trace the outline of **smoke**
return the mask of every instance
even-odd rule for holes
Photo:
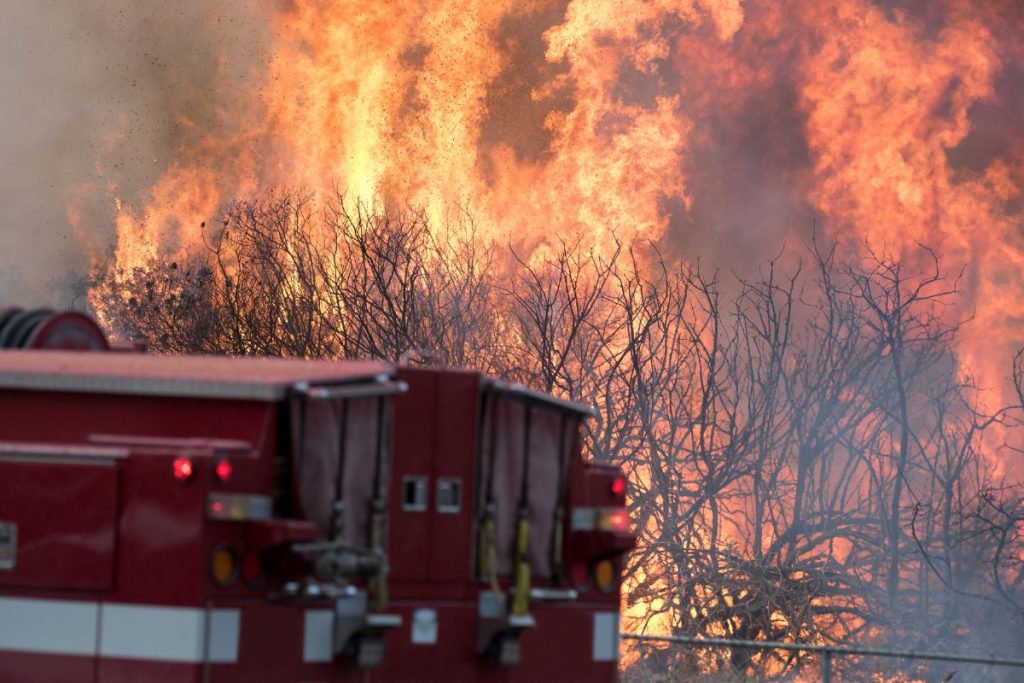
[[[129,0],[92,0],[85,2],[14,0],[5,3],[0,29],[0,179],[0,301],[28,305],[66,302],[89,265],[90,251],[110,250],[114,237],[114,197],[132,201],[158,180],[175,158],[175,152],[201,136],[217,132],[228,89],[267,61],[270,42],[268,24],[261,9],[205,0],[177,3],[147,3]]]

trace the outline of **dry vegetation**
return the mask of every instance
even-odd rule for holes
[[[1017,488],[991,478],[983,453],[995,453],[1012,412],[979,413],[975,388],[962,376],[954,353],[957,329],[947,310],[957,299],[957,277],[944,272],[938,256],[923,250],[912,264],[876,254],[840,254],[834,245],[809,245],[802,270],[767,260],[757,278],[722,285],[719,274],[662,259],[650,245],[627,244],[605,259],[575,243],[559,244],[543,262],[523,261],[508,247],[475,239],[469,219],[451,229],[429,226],[417,212],[375,212],[338,198],[323,208],[302,194],[289,192],[231,206],[205,252],[178,263],[154,262],[131,272],[99,272],[94,283],[104,293],[101,314],[123,336],[141,340],[162,351],[399,359],[412,352],[442,364],[473,366],[596,406],[601,416],[589,426],[592,457],[620,464],[630,473],[632,513],[643,541],[630,561],[627,606],[645,606],[625,627],[691,635],[836,643],[859,640],[937,651],[1018,652],[1024,643],[1023,505]],[[644,673],[721,669],[755,675],[818,666],[813,657],[650,649],[641,662]]]

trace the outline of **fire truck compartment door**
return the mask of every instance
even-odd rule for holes
[[[119,484],[117,458],[63,453],[20,452],[3,449],[0,453],[0,525],[7,530],[4,554],[7,560],[0,565],[0,586],[15,586],[68,589],[103,590],[112,588],[115,562],[117,501]]]

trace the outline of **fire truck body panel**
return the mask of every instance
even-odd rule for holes
[[[114,585],[116,531],[119,488],[117,463],[125,453],[108,449],[90,449],[85,452],[75,448],[57,447],[43,451],[20,448],[15,444],[0,444],[0,474],[3,478],[4,497],[0,497],[0,520],[23,519],[17,533],[25,539],[35,539],[35,543],[22,543],[14,567],[0,573],[0,586],[20,586],[43,589],[110,590]]]
[[[0,683],[43,681],[367,681],[614,681],[618,655],[618,593],[622,554],[634,543],[624,514],[625,492],[619,469],[583,461],[580,430],[588,409],[469,371],[399,368],[380,363],[168,357],[116,352],[0,351]],[[387,548],[387,564],[338,582],[323,579],[321,559],[372,560]],[[5,530],[16,534],[10,566],[4,567]],[[388,614],[374,614],[374,605],[389,593]],[[386,638],[388,655],[380,661],[378,648]],[[409,392],[384,399],[405,385]]]
[[[614,681],[618,657],[618,579],[607,592],[571,584],[566,570],[569,498],[574,494],[584,504],[585,473],[592,467],[582,461],[579,430],[588,409],[498,382],[471,371],[400,368],[398,376],[410,389],[396,400],[394,468],[400,475],[392,482],[390,543],[392,609],[402,615],[402,626],[389,636],[389,657],[369,675],[372,681]],[[504,665],[480,650],[481,605],[496,584],[511,603],[516,575],[516,531],[521,505],[526,505],[532,538],[528,544],[531,600],[527,612],[535,625],[515,634],[521,654],[515,666]],[[480,525],[493,507],[497,567],[493,577],[480,574]],[[617,498],[606,504],[624,504]]]
[[[430,682],[465,681],[528,683],[539,681],[562,683],[616,680],[618,661],[618,604],[599,602],[535,605],[530,608],[537,626],[522,632],[520,639],[523,661],[517,666],[503,666],[493,659],[480,656],[475,647],[479,618],[476,598],[458,601],[444,600],[396,600],[391,608],[402,615],[402,626],[389,636],[387,658],[381,668],[370,671],[370,680],[383,682],[404,681]]]
[[[393,479],[390,499],[391,541],[389,545],[392,566],[391,589],[394,598],[399,599],[408,595],[420,596],[426,589],[432,597],[457,599],[466,597],[467,586],[473,584],[470,508],[465,506],[473,476],[475,421],[479,374],[456,371],[441,373],[425,370],[402,369],[400,377],[410,388],[408,393],[396,399],[396,429],[393,459],[395,471],[402,473]],[[457,510],[437,508],[437,487],[443,481],[459,487]]]
[[[0,598],[0,681],[243,681],[279,669],[273,680],[361,680],[362,672],[333,656],[333,600],[310,594],[271,604],[264,575],[232,577],[233,586],[223,587],[214,581],[211,559],[220,547],[230,548],[239,564],[264,551],[318,538],[318,531],[305,519],[274,519],[270,505],[281,493],[275,459],[295,434],[295,406],[324,403],[324,392],[347,396],[362,424],[352,430],[352,442],[367,443],[378,419],[376,395],[386,394],[391,367],[384,364],[235,359],[183,359],[120,353],[92,354],[18,351],[0,353]],[[330,616],[328,631],[305,628],[309,614]],[[355,475],[368,452],[359,446],[350,457]],[[233,506],[240,501],[247,506],[237,518]],[[355,478],[350,486],[369,490]]]

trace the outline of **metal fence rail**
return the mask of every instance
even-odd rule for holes
[[[810,652],[819,653],[822,658],[821,670],[823,683],[832,683],[832,657],[837,656],[864,656],[967,663],[996,666],[1024,668],[1024,660],[980,656],[908,651],[879,648],[861,647],[842,647],[770,641],[737,640],[720,638],[699,638],[684,636],[664,636],[621,633],[621,638],[628,640],[673,643],[693,646]]]

